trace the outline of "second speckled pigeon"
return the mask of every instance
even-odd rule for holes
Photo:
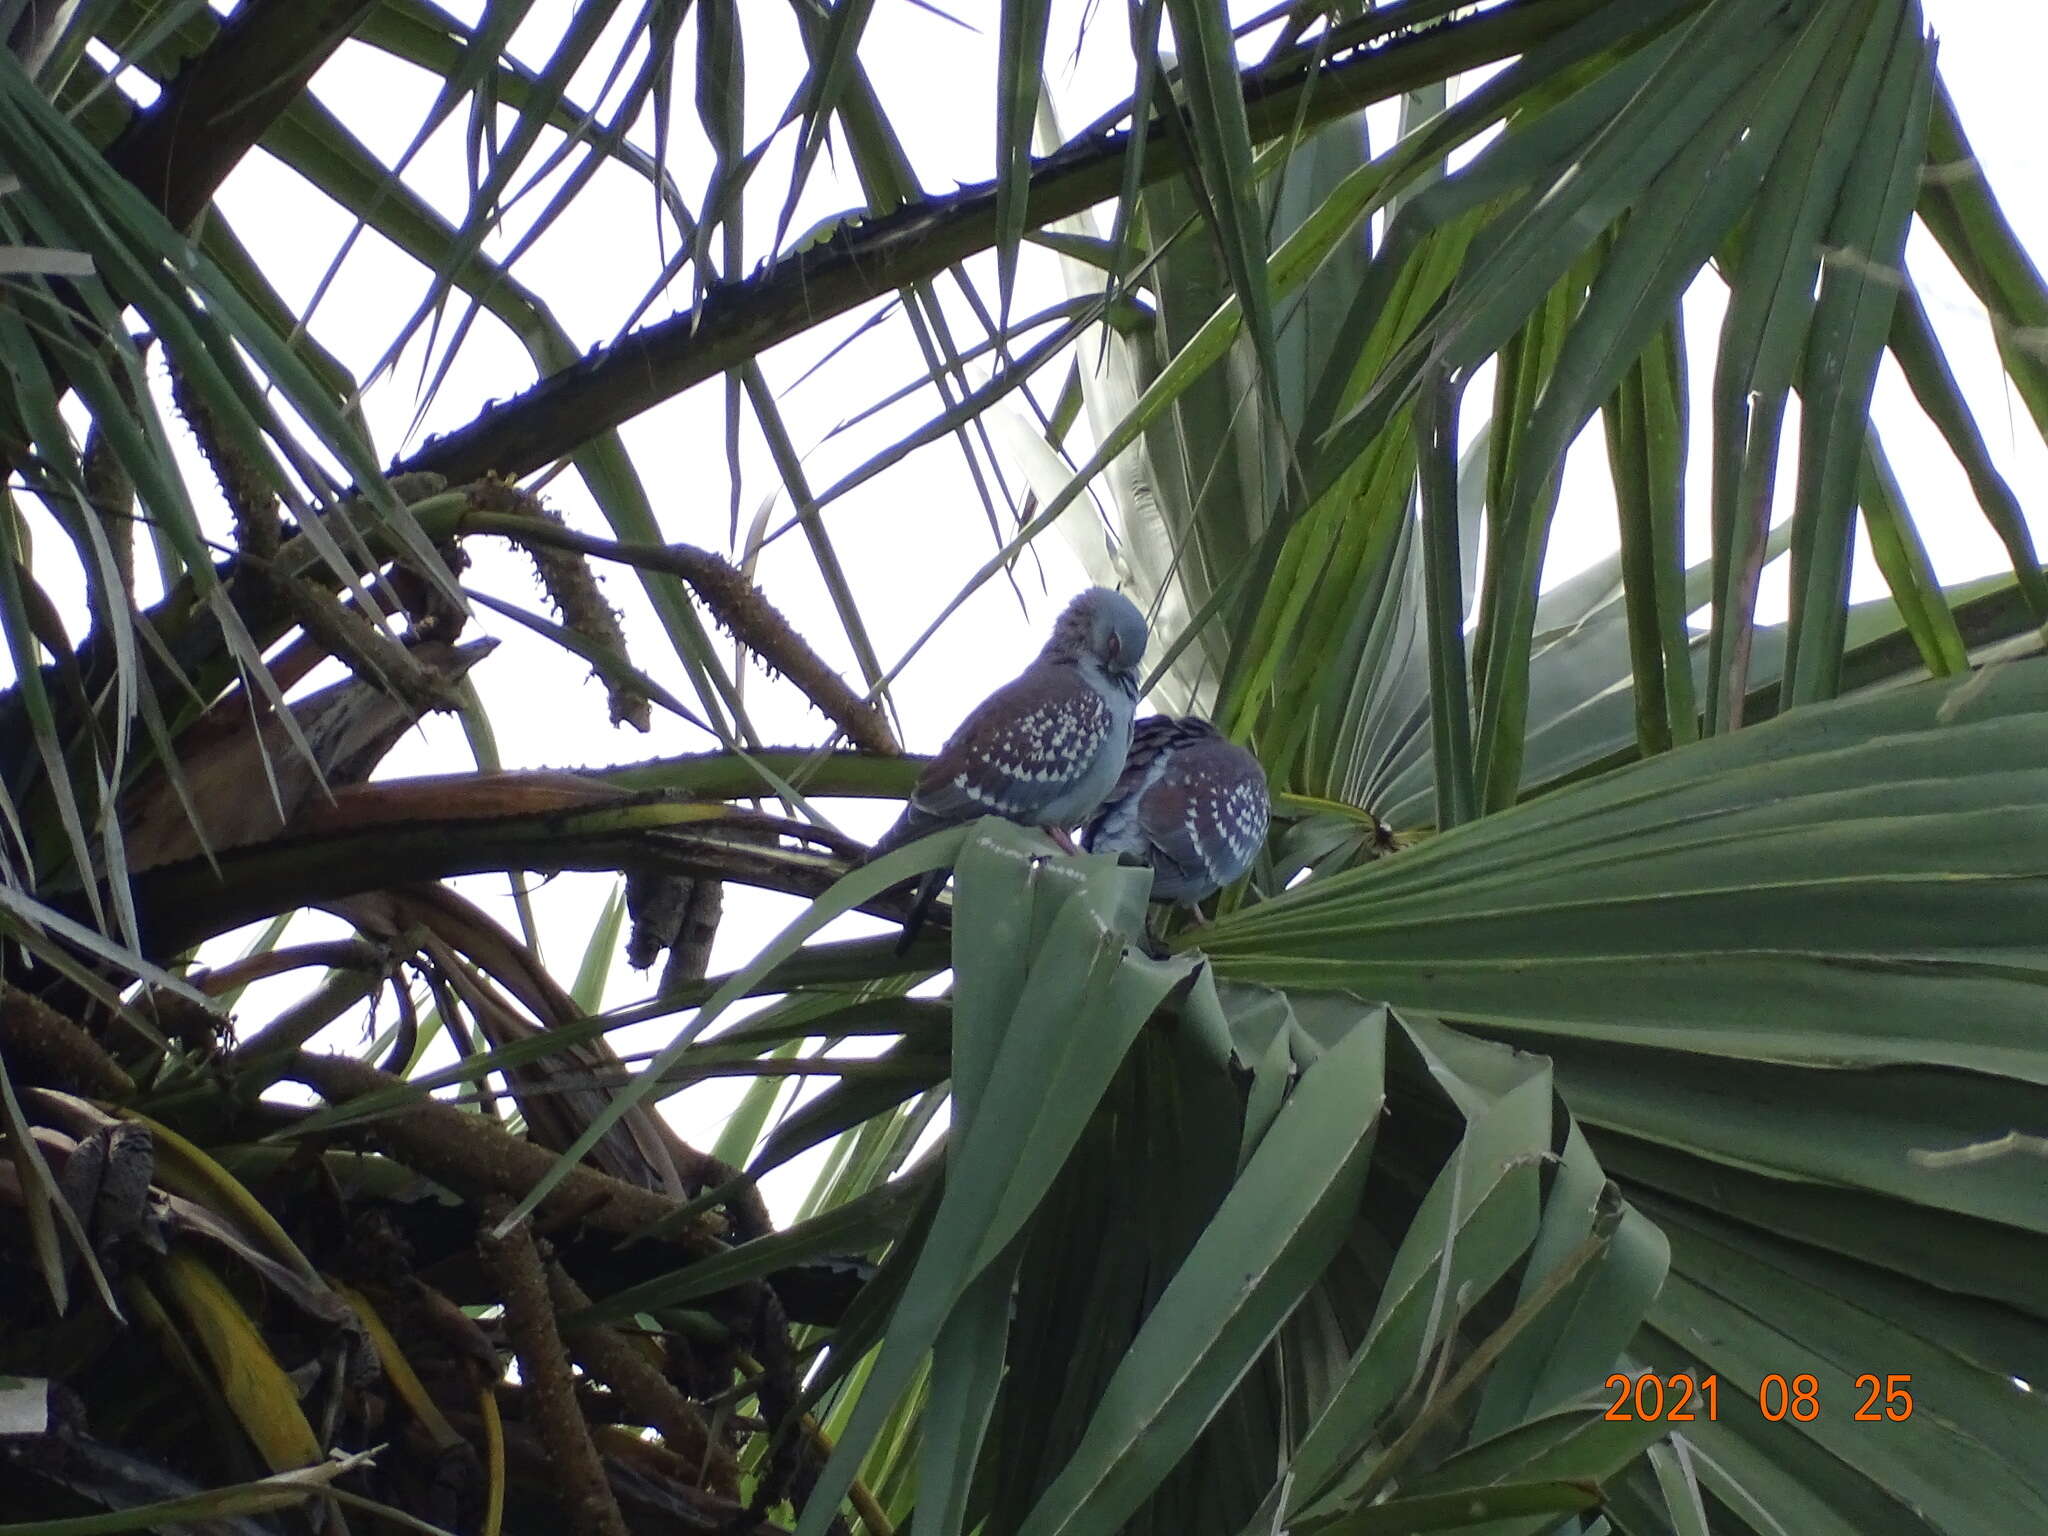
[[[920,776],[901,818],[875,843],[871,858],[933,831],[989,815],[1044,829],[1071,851],[1070,829],[1087,820],[1115,783],[1127,755],[1147,634],[1144,617],[1130,599],[1106,587],[1082,591],[1063,611],[1039,656],[1017,677],[1000,687],[971,712]],[[926,880],[905,939],[915,932],[917,918],[945,878],[939,870]]]
[[[1154,868],[1152,900],[1194,905],[1245,874],[1265,840],[1270,820],[1270,794],[1263,769],[1251,753],[1225,739],[1210,722],[1196,717],[1151,716],[1136,725],[1124,771],[1083,833],[1083,844],[1091,851],[1130,856]]]

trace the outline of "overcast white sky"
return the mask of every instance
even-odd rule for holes
[[[995,546],[957,448],[949,441],[929,448],[832,506],[827,521],[884,663],[894,662]],[[2032,251],[2048,251],[2048,139],[2042,134],[2038,72],[2048,53],[2048,8],[2027,0],[1924,0],[1945,75],[2006,210]],[[991,30],[972,32],[906,0],[880,0],[861,57],[928,190],[987,179],[993,162],[994,7],[961,2],[955,13],[989,20]],[[477,626],[505,642],[475,676],[509,766],[595,765],[710,746],[700,734],[660,717],[650,737],[608,725],[604,698],[580,664],[515,626],[486,613]],[[1049,540],[1012,587],[990,582],[903,673],[894,693],[910,748],[930,751],[975,700],[1029,658],[1050,615],[1084,580],[1070,555]],[[522,260],[518,272],[583,347],[612,339],[640,300],[664,256],[646,183],[606,168],[569,215]],[[822,487],[936,410],[928,393],[839,437],[828,434],[853,408],[924,371],[900,317],[868,333],[806,384],[790,386],[832,344],[854,332],[871,308],[763,357],[814,487]],[[722,436],[722,390],[713,383],[653,410],[624,431],[669,537],[726,550],[730,487]],[[1984,313],[1925,237],[1916,236],[1908,256],[1988,437],[2043,540],[2040,505],[2048,457],[2019,407],[2004,395]],[[349,219],[270,158],[256,154],[229,180],[219,202],[288,302],[304,303],[349,229]],[[1944,449],[1890,376],[1880,382],[1880,410],[1909,500],[1945,582],[2003,568],[2005,559]],[[361,238],[312,328],[349,365],[365,369],[424,290],[424,274],[374,235]],[[405,149],[434,99],[434,80],[364,46],[350,44],[317,80],[317,91],[387,162]],[[1127,95],[1131,78],[1122,5],[1056,0],[1050,54],[1061,121],[1077,127]],[[529,383],[533,368],[518,342],[486,318],[465,343],[421,430],[446,430]],[[746,6],[750,145],[770,131],[801,77],[801,52],[787,7]],[[768,594],[850,678],[858,675],[802,539],[791,536],[764,551],[757,575]],[[1611,503],[1569,471],[1547,578],[1555,581],[1610,551],[1614,542]],[[536,894],[548,962],[570,976],[610,878],[572,875]],[[795,909],[782,899],[734,889],[714,964],[741,964]],[[688,690],[632,578],[614,571],[604,585],[626,614],[637,662],[680,695]],[[367,401],[383,454],[414,445],[418,350]],[[386,762],[384,776],[468,767],[461,730],[444,716],[417,732]],[[464,127],[460,115],[429,142],[407,179],[462,207]],[[817,741],[821,720],[757,678],[748,701],[769,740]],[[478,540],[472,580],[486,591],[540,607],[525,560]],[[686,83],[677,96],[672,169],[687,193],[700,189],[709,166]],[[765,242],[787,182],[788,136],[753,181],[751,240]],[[797,229],[862,201],[842,163],[826,165],[795,220]],[[746,432],[742,456],[742,527],[780,483],[756,432]],[[708,1146],[734,1086],[693,1089],[680,1116],[687,1137]],[[1044,256],[1026,260],[1014,312],[1027,313],[1061,296],[1057,267]],[[537,64],[571,8],[542,0],[518,36],[516,51]],[[1696,378],[1711,367],[1718,298],[1703,292],[1689,308]],[[566,475],[547,493],[574,524],[604,531],[587,499]],[[606,997],[614,1006],[643,996],[649,984],[618,964]],[[465,888],[511,923],[502,879],[464,881]],[[886,806],[847,807],[845,829],[866,836],[888,819]],[[572,95],[587,102],[612,55],[603,47]],[[1856,597],[1880,595],[1883,583],[1865,558],[1856,575]],[[1783,614],[1783,568],[1765,594],[1765,618]],[[1391,138],[1392,106],[1371,114],[1374,147]],[[281,1003],[310,983],[304,976],[246,1005]],[[514,235],[547,199],[544,191],[514,211]],[[655,318],[688,304],[686,285],[652,308]],[[1694,451],[1695,505],[1703,510],[1705,453]],[[993,261],[968,264],[993,301]],[[1482,384],[1469,398],[1468,427],[1489,394]],[[1603,455],[1597,426],[1579,451]],[[893,587],[896,601],[865,601]]]

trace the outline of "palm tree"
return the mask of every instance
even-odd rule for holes
[[[2048,1227],[2040,1197],[2047,580],[1902,254],[1917,219],[1993,318],[2007,385],[2048,433],[2047,292],[1978,170],[1913,0],[1527,0],[1283,5],[1240,26],[1204,0],[1134,2],[1129,103],[1075,134],[1051,127],[1047,5],[1002,5],[991,184],[938,194],[913,177],[867,4],[574,6],[535,56],[512,3],[463,22],[419,0],[159,6],[16,6],[0,71],[0,424],[9,473],[0,596],[14,681],[0,700],[0,1481],[11,1517],[124,1529],[734,1530],[984,1532],[2015,1532],[2048,1528]],[[1276,788],[1276,832],[1247,881],[1147,952],[1146,874],[986,821],[866,864],[827,816],[908,789],[875,627],[901,594],[851,576],[844,496],[889,485],[917,449],[954,453],[986,494],[986,561],[944,610],[1019,568],[1049,531],[1153,616],[1153,696],[1254,747]],[[257,148],[430,275],[428,298],[352,362],[222,188]],[[691,721],[692,753],[505,771],[466,626],[486,615],[538,633],[603,679],[615,721]],[[2012,574],[1942,588],[1870,408],[1887,357],[1966,475]],[[664,272],[624,334],[586,355],[545,238],[617,243],[589,188],[624,174],[653,192]],[[655,405],[722,385],[732,489],[724,549],[680,540],[623,428]],[[780,344],[804,341],[850,410],[922,402],[923,416],[821,490],[785,417]],[[419,140],[469,107],[469,177],[451,196],[426,153],[373,154],[389,108],[313,89],[365,50],[424,70],[437,89]],[[822,601],[787,620],[738,516],[742,432],[771,459]],[[1621,537],[1613,559],[1545,588],[1567,452],[1596,426]],[[572,977],[547,970],[524,872],[623,874]],[[820,932],[941,863],[956,869],[950,920],[912,944]],[[448,432],[378,444],[363,391],[422,352]],[[723,890],[798,896],[791,923],[727,975],[705,974]],[[372,777],[413,720],[456,711],[475,773]],[[914,337],[926,373],[899,402],[840,344],[870,323]],[[528,349],[532,387],[464,390],[480,310]],[[727,1075],[754,1080],[709,1149],[660,1099]],[[636,959],[671,956],[653,997],[600,1007],[627,920]],[[531,553],[555,619],[470,557],[488,538]],[[627,646],[592,564],[629,567],[651,619]],[[757,1181],[809,1152],[821,1170],[779,1227]],[[798,232],[836,155],[867,206]],[[519,933],[447,882],[512,872]],[[1888,595],[1847,600],[1859,524]],[[810,741],[770,748],[754,722],[813,709]],[[1784,559],[1789,618],[1758,620],[1762,571]],[[796,59],[794,108],[759,84],[763,61]],[[1709,365],[1696,315],[1703,294],[1726,298]],[[283,942],[308,909],[345,924],[335,937]],[[1386,102],[1400,130],[1375,148],[1359,114]]]

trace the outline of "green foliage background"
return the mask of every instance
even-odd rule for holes
[[[870,4],[795,0],[804,82],[777,135],[786,189],[745,127],[764,12],[729,1],[574,6],[542,62],[509,47],[529,8],[493,0],[470,25],[418,0],[205,5],[92,0],[0,12],[0,452],[0,609],[15,681],[0,697],[1,1402],[55,1415],[0,1456],[23,1531],[142,1529],[185,1518],[446,1529],[1130,1532],[2007,1533],[2048,1528],[2048,1207],[2041,1201],[2048,580],[1901,257],[1917,220],[1992,316],[2010,390],[2048,432],[2048,292],[1979,172],[1913,0],[1530,0],[1294,5],[1243,29],[1210,0],[1134,0],[1128,108],[1063,138],[1043,96],[1050,6],[1003,0],[993,183],[943,195],[921,187],[868,70]],[[850,580],[827,512],[849,489],[951,440],[985,492],[991,544],[956,606],[1053,532],[1154,617],[1154,700],[1209,713],[1267,764],[1280,818],[1251,878],[1149,956],[1144,875],[988,822],[859,868],[828,808],[906,792],[871,616],[900,597]],[[421,338],[449,370],[481,309],[519,338],[538,382],[389,462],[361,412],[362,378],[320,347],[212,197],[256,146],[435,277],[387,355]],[[683,390],[723,388],[733,483],[741,424],[767,443],[830,608],[793,627],[752,580],[752,542],[702,549],[665,526],[619,427]],[[658,707],[701,730],[702,755],[505,774],[456,637],[478,609],[530,626],[594,667],[624,720]],[[760,356],[882,299],[924,350],[923,422],[834,486],[812,487]],[[538,236],[577,223],[598,165],[645,177],[692,305],[586,354],[527,278]],[[570,982],[442,882],[465,873],[618,870],[692,914],[651,1002],[597,1008],[629,915],[614,897]],[[473,127],[466,205],[440,207],[307,85],[346,40],[424,69]],[[1944,590],[1870,413],[1887,357],[1965,474],[2011,575]],[[1543,592],[1567,448],[1597,431],[1618,513],[1615,557]],[[942,860],[957,869],[950,928],[910,948],[818,932]],[[704,976],[716,891],[742,884],[804,896],[803,915],[736,973]],[[369,780],[417,713],[458,710],[481,766],[455,780]],[[720,629],[830,724],[795,749],[762,742]],[[1610,1416],[1613,1376],[1714,1380],[1718,1413],[1675,1424]],[[714,1148],[687,1146],[653,1108],[692,1081],[755,1078]],[[534,552],[556,618],[465,573],[458,550],[488,535]],[[635,570],[665,650],[628,656],[589,562]],[[827,152],[852,167],[868,205],[802,233],[793,214]],[[1728,298],[1705,398],[1694,388],[1681,301],[1717,281]],[[754,1180],[821,1145],[825,1165],[793,1224],[770,1224]],[[28,508],[87,574],[90,630],[72,634]],[[1707,424],[1710,547],[1688,565],[1686,451]],[[218,1031],[252,981],[305,969],[311,991]],[[560,465],[607,525],[570,529],[535,495]],[[1066,300],[1016,314],[1020,268],[1053,253]],[[567,166],[520,242],[499,237],[513,192]],[[1770,1377],[1812,1376],[1817,1417],[1760,1413]],[[334,912],[354,938],[278,947],[293,912]],[[1789,565],[1790,618],[1756,621],[1760,570]],[[1889,595],[1847,601],[1859,523]],[[1375,150],[1356,114],[1396,99],[1401,132]],[[569,84],[604,59],[623,83],[593,108]],[[710,170],[685,177],[670,151],[686,112]],[[197,946],[265,919],[268,934],[238,960]],[[658,1025],[652,1057],[619,1058],[608,1035]],[[293,690],[329,657],[352,676],[324,694]],[[201,457],[181,456],[153,356]],[[786,1076],[832,1080],[789,1110]],[[115,56],[156,89],[110,89]]]

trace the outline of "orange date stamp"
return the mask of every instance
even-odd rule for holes
[[[1721,1379],[1714,1373],[1699,1378],[1683,1373],[1670,1375],[1614,1373],[1607,1378],[1606,1387],[1617,1394],[1604,1415],[1605,1420],[1680,1423],[1719,1420],[1721,1413]],[[1773,1372],[1760,1379],[1755,1396],[1757,1411],[1768,1422],[1810,1422],[1822,1416],[1821,1385],[1814,1375],[1803,1372],[1789,1377]],[[1854,1390],[1862,1396],[1850,1417],[1859,1422],[1906,1422],[1914,1413],[1910,1374],[1864,1374],[1855,1377]]]

